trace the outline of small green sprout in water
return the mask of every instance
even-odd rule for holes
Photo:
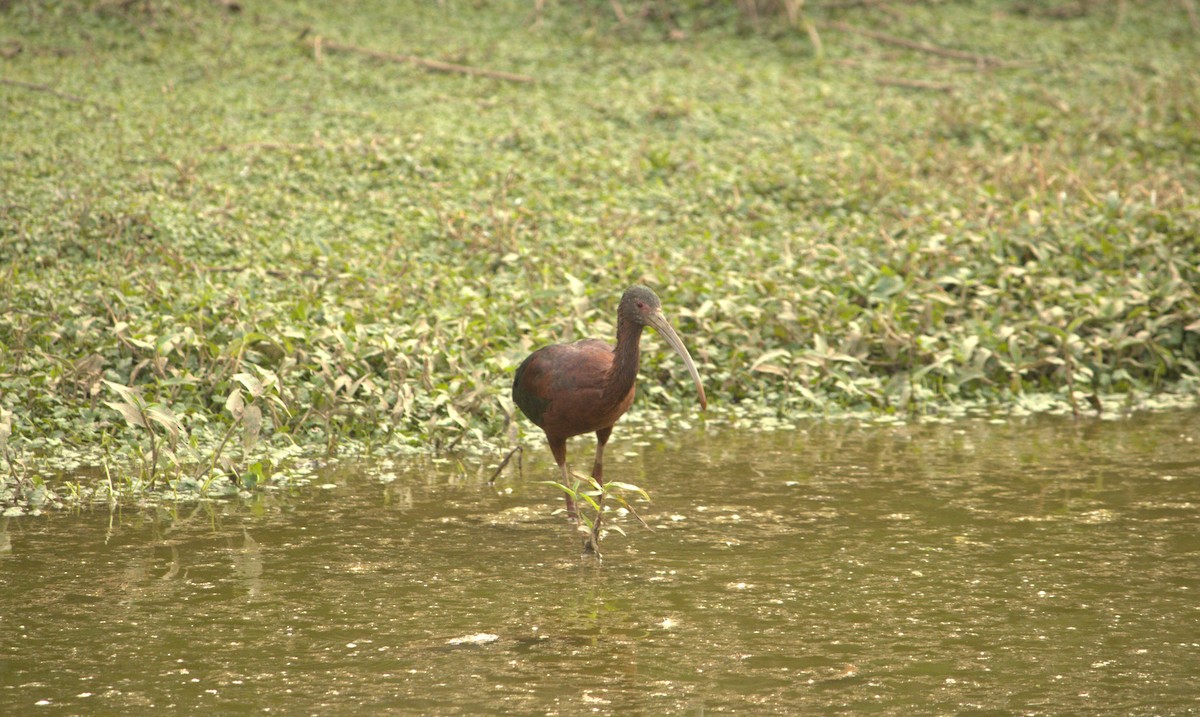
[[[649,502],[650,498],[645,490],[633,484],[617,481],[608,481],[602,484],[593,477],[581,475],[571,472],[573,479],[572,485],[568,486],[556,481],[542,481],[543,484],[555,486],[565,492],[572,500],[576,508],[578,522],[578,530],[585,535],[583,546],[584,552],[594,554],[597,558],[602,557],[599,548],[605,501],[610,497],[631,514],[643,527],[650,529],[649,525],[641,518],[626,497],[626,493],[636,493]],[[625,531],[619,526],[614,524],[608,528],[625,536]]]

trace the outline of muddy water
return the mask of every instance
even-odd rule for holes
[[[45,714],[186,713],[637,714],[1071,714],[1179,714],[1200,712],[1200,412],[1174,412],[1108,422],[1047,418],[882,428],[823,423],[763,434],[713,425],[646,442],[614,437],[606,472],[649,489],[654,501],[639,510],[654,530],[617,518],[629,536],[608,535],[603,564],[578,558],[578,542],[552,513],[560,497],[536,481],[555,477],[544,445],[530,446],[522,475],[507,474],[494,490],[447,467],[363,465],[322,476],[327,485],[196,506],[121,509],[7,519],[0,534],[0,712]],[[578,442],[572,455],[590,457],[590,443]]]

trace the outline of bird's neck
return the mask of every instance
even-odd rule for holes
[[[605,393],[609,397],[619,401],[624,398],[635,383],[640,363],[640,340],[643,327],[621,317],[618,321],[616,343],[614,349],[614,359]]]

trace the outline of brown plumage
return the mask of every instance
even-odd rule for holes
[[[566,485],[571,485],[566,462],[566,440],[573,436],[594,432],[598,440],[591,475],[603,484],[603,450],[615,423],[631,407],[636,391],[635,384],[640,362],[640,338],[645,325],[655,327],[683,359],[695,383],[702,408],[706,408],[706,399],[699,375],[686,348],[663,315],[658,297],[645,286],[633,286],[624,292],[618,310],[616,347],[595,339],[547,346],[532,353],[516,371],[511,396],[526,416],[543,430]],[[570,516],[575,517],[575,505],[568,494],[567,506]]]

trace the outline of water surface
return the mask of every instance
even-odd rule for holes
[[[554,489],[535,482],[556,477],[548,450],[531,434],[522,476],[508,471],[494,489],[447,466],[358,465],[325,475],[326,486],[177,508],[146,507],[7,519],[0,539],[0,710],[6,713],[110,714],[159,710],[220,713],[605,714],[1183,714],[1200,712],[1200,412],[1172,412],[1108,421],[1043,418],[884,427],[819,422],[784,431],[753,433],[714,424],[649,441],[613,435],[607,474],[648,488],[654,501],[638,510],[655,531],[618,519],[629,536],[609,535],[602,564],[579,557],[578,542],[565,526]],[[576,438],[570,453],[586,466],[592,442]]]

